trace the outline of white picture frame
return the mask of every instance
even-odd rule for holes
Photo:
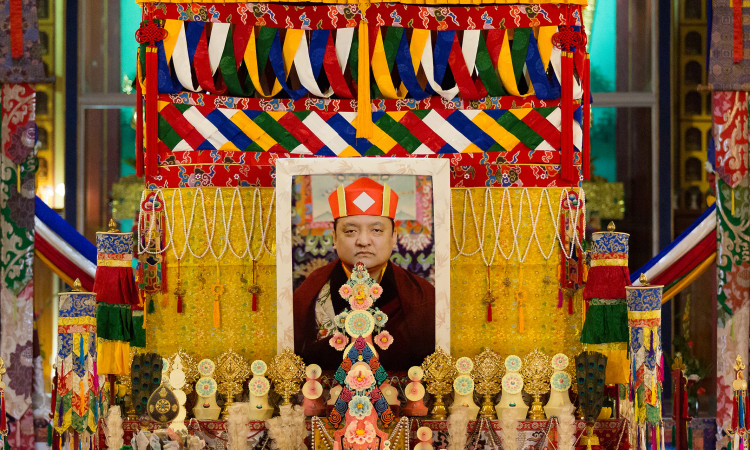
[[[433,214],[435,266],[435,346],[450,352],[450,172],[448,160],[436,158],[364,158],[289,158],[276,160],[276,212],[277,316],[277,352],[281,353],[286,348],[294,348],[292,248],[292,187],[293,177],[298,175],[361,174],[423,175],[432,177]]]

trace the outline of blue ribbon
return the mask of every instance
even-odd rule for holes
[[[450,53],[455,35],[455,31],[450,30],[446,31],[438,31],[433,54],[434,72],[436,83],[442,86],[448,64]]]
[[[526,60],[527,70],[537,98],[542,99],[555,99],[560,98],[561,92],[561,88],[556,76],[552,76],[551,79],[547,77],[538,47],[538,43],[532,31],[529,36],[529,42]]]
[[[325,29],[323,30],[312,30],[309,48],[309,52],[312,70],[315,78],[317,79],[320,73],[323,64],[327,42],[330,34],[330,30]]]
[[[407,40],[406,33],[402,34],[397,52],[396,65],[401,79],[412,98],[419,100],[429,97],[432,91],[428,84],[427,91],[422,89],[418,81],[413,66],[409,46]]]
[[[284,66],[282,50],[279,31],[276,32],[276,33],[270,49],[269,56],[273,71],[282,88],[289,94],[292,99],[297,100],[303,97],[308,92],[304,87],[294,90],[289,87],[286,82],[286,74]]]

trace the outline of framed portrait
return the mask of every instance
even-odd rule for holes
[[[336,278],[331,267],[346,266],[347,260],[345,244],[340,237],[334,249],[336,230],[330,197],[346,187],[353,186],[365,179],[374,186],[380,186],[395,193],[397,206],[386,231],[393,231],[393,240],[388,242],[386,257],[388,262],[382,273],[384,295],[396,296],[404,307],[398,310],[399,317],[416,330],[425,323],[434,323],[434,340],[426,339],[430,346],[450,350],[450,265],[449,218],[450,204],[449,161],[440,159],[389,158],[303,158],[305,159],[278,159],[276,168],[277,234],[277,351],[292,347],[305,358],[305,352],[300,352],[300,329],[315,325],[317,334],[306,340],[327,339],[320,314],[320,292],[337,290],[341,280]],[[398,280],[402,277],[414,280],[428,292],[432,305],[422,311],[434,311],[434,317],[428,319],[408,306],[415,294],[403,287],[403,283],[389,283],[388,274]],[[399,342],[385,352],[391,354],[401,351],[415,342]],[[306,296],[313,309],[300,307],[300,298]],[[367,207],[372,200],[365,195],[365,203],[358,205]],[[319,278],[326,287],[314,285]],[[305,359],[306,364],[321,362]]]

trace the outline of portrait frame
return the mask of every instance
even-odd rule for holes
[[[309,175],[361,174],[388,175],[423,175],[432,177],[434,254],[435,258],[435,346],[450,352],[450,166],[448,160],[436,158],[296,158],[280,159],[276,161],[276,234],[277,296],[277,353],[282,352],[286,348],[294,348],[292,244],[292,185],[294,176]]]

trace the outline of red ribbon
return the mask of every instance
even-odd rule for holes
[[[590,179],[590,127],[591,123],[590,90],[590,58],[586,55],[583,68],[583,139],[581,157],[583,178],[587,180]]]
[[[207,40],[206,28],[204,27],[196,49],[193,66],[195,70],[196,77],[199,84],[204,90],[213,94],[221,95],[225,93],[227,88],[220,77],[218,83],[214,82],[210,61]]]
[[[143,177],[144,166],[143,143],[143,102],[141,82],[140,77],[136,77],[136,96],[137,100],[136,111],[136,174],[138,178]]]
[[[573,142],[573,63],[573,54],[565,49],[562,53],[562,76],[561,101],[561,176],[564,181],[575,181],[575,172],[573,164],[574,153]]]
[[[11,55],[13,59],[20,59],[23,55],[23,13],[22,0],[10,0],[10,12],[9,10],[10,18],[10,31]]]
[[[337,59],[332,33],[329,33],[329,36],[324,55],[323,65],[330,84],[333,89],[336,96],[342,98],[353,98],[351,91],[342,73],[342,71]]]
[[[486,97],[487,93],[480,79],[473,81],[466,63],[463,57],[463,53],[459,44],[457,34],[454,38],[449,58],[449,64],[460,92],[461,96],[464,100],[476,100]]]
[[[733,63],[740,63],[743,59],[743,45],[742,12],[742,0],[733,0]]]

